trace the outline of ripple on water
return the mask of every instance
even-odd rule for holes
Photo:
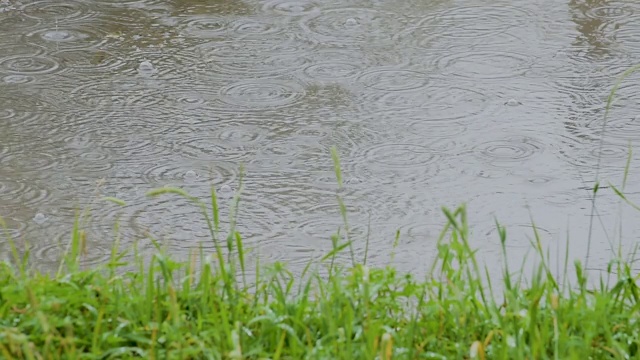
[[[638,93],[640,93],[640,85],[637,80],[637,75],[625,81],[617,88],[615,96],[607,117],[606,128],[603,129],[604,121],[604,110],[606,103],[605,95],[608,96],[608,90],[601,93],[601,98],[600,107],[590,113],[590,118],[587,118],[585,123],[575,124],[578,126],[582,125],[587,133],[591,138],[600,139],[604,136],[606,141],[613,143],[619,143],[627,145],[629,141],[633,145],[637,143],[640,138],[640,103],[638,100]]]
[[[0,203],[8,207],[12,205],[25,206],[34,206],[45,203],[50,200],[51,195],[47,188],[36,183],[35,178],[28,181],[17,178],[21,171],[16,171],[12,170],[9,178],[9,174],[0,175]]]
[[[524,74],[533,66],[533,58],[522,54],[498,51],[480,50],[466,47],[458,50],[450,49],[449,54],[441,57],[436,60],[436,64],[440,70],[442,75],[446,77],[453,76],[470,80],[479,79],[496,79],[515,78]]]
[[[190,204],[183,198],[176,196],[166,196],[153,198],[144,202],[144,204],[138,206],[127,220],[129,226],[137,236],[145,236],[148,232],[162,243],[168,239],[174,241],[179,240],[183,241],[183,251],[188,252],[188,249],[198,245],[198,241],[207,237],[208,231],[197,206]]]
[[[533,66],[533,72],[538,76],[549,79],[549,83],[561,92],[576,97],[581,97],[605,87],[610,87],[611,79],[616,77],[629,67],[629,63],[633,61],[628,55],[618,52],[605,54],[604,56],[598,56],[586,48],[580,47],[575,47],[568,50],[563,50],[558,52],[551,58]],[[598,102],[602,104],[602,99]]]
[[[137,169],[143,164],[156,161],[165,157],[169,157],[173,155],[169,144],[162,142],[158,136],[144,134],[141,130],[141,134],[133,134],[128,136],[115,134],[109,135],[100,143],[105,150],[109,151],[110,159],[118,169],[129,166],[133,169]]]
[[[253,153],[261,145],[264,134],[261,129],[250,127],[239,127],[237,128],[228,128],[206,134],[202,131],[194,136],[184,136],[173,141],[171,146],[174,152],[188,158],[206,161],[228,161],[232,160],[245,159]]]
[[[267,130],[263,128],[253,125],[249,125],[247,120],[247,126],[240,123],[228,124],[219,126],[214,130],[212,132],[212,136],[217,139],[222,143],[230,146],[256,149],[264,145],[266,134],[267,136]]]
[[[438,120],[443,120],[450,121],[467,119],[478,116],[484,113],[488,110],[491,100],[488,94],[471,86],[457,86],[447,86],[446,90],[432,93],[427,102],[421,106],[421,110],[428,119],[433,121]]]
[[[50,21],[53,19],[62,24],[62,23],[67,24],[71,22],[91,20],[98,14],[84,2],[76,0],[66,0],[63,2],[59,2],[47,0],[37,1],[29,2],[23,5],[20,10],[26,17],[44,21]]]
[[[421,16],[414,16],[404,30],[396,34],[395,38],[398,43],[402,43],[404,48],[414,48],[432,51],[436,48],[440,48],[440,51],[447,51],[450,46],[465,45],[477,45],[490,41],[493,46],[499,45],[504,48],[534,43],[540,39],[530,35],[531,31],[522,30],[508,31],[511,27],[526,26],[525,22],[517,18],[502,18],[494,12],[512,12],[516,13],[520,10],[505,9],[503,4],[499,8],[479,7],[463,8],[459,6],[446,8],[454,8],[450,10],[442,10],[430,11],[429,15]],[[489,19],[484,18],[485,14],[490,15]],[[510,19],[510,23],[504,19]]]
[[[357,75],[362,71],[362,66],[361,64],[344,61],[322,61],[324,62],[315,63],[303,69],[303,73],[311,79],[335,81],[343,81],[354,78]]]
[[[184,36],[189,37],[193,37],[199,39],[219,38],[225,35],[230,31],[229,20],[227,17],[217,16],[192,16],[184,18],[184,20],[177,25],[178,32]]]
[[[178,255],[186,255],[192,249],[197,247],[202,243],[206,249],[211,249],[213,245],[208,228],[199,208],[181,199],[174,197],[167,197],[167,199],[157,198],[146,205],[137,209],[129,219],[129,224],[136,234],[143,235],[148,232],[162,243],[167,243],[168,249]],[[241,208],[237,220],[237,228],[243,239],[246,248],[254,247],[278,236],[277,228],[273,227],[271,218],[263,216],[251,216]],[[220,201],[221,217],[221,236],[226,236],[229,228],[228,218],[229,210],[228,204]]]
[[[66,145],[61,149],[65,155],[61,157],[61,162],[60,169],[66,169],[69,173],[86,174],[90,174],[96,177],[106,173],[113,168],[114,164],[110,151],[97,142],[91,140],[87,137],[81,138],[73,136],[64,139],[63,141]]]
[[[378,69],[363,74],[357,79],[367,87],[377,90],[384,91],[397,91],[414,90],[425,87],[429,83],[428,76],[425,74],[417,71],[393,69]]]
[[[276,40],[265,39],[261,40],[249,39],[210,42],[194,47],[193,52],[198,57],[198,61],[204,65],[204,69],[200,76],[206,76],[216,79],[227,78],[235,76],[267,77],[288,74],[304,67],[308,61],[305,50],[306,45],[300,41],[290,37]]]
[[[454,150],[448,147],[451,145],[450,141],[454,141],[467,131],[467,126],[463,123],[454,119],[448,120],[432,120],[426,116],[422,117],[415,116],[411,118],[410,117],[407,129],[412,135],[420,137],[424,139],[426,143],[433,142],[434,148],[443,151]]]
[[[173,46],[168,48],[164,47],[152,47],[141,49],[127,55],[126,60],[129,64],[129,74],[137,74],[139,78],[158,78],[163,81],[190,82],[201,82],[202,78],[201,75],[204,67],[203,60],[194,52],[186,49],[182,46]],[[165,85],[159,81],[160,85]]]
[[[306,94],[303,86],[293,80],[261,79],[253,80],[242,80],[224,87],[220,91],[220,99],[224,104],[251,110],[261,110],[273,108],[280,108],[293,105],[300,101]]]
[[[304,141],[308,143],[314,143],[318,144],[322,140],[329,138],[335,131],[329,125],[325,125],[322,123],[314,123],[312,119],[308,119],[304,127],[300,127],[292,131],[294,135],[295,133],[295,137]]]
[[[15,213],[10,211],[6,206],[0,211],[0,217],[4,223],[3,226],[3,246],[6,246],[8,239],[12,239],[14,241],[22,239],[24,235],[27,228],[27,222]],[[2,252],[7,255],[10,253],[7,251]],[[17,205],[16,208],[21,208],[21,205]],[[8,238],[4,237],[8,234]]]
[[[438,161],[439,157],[429,148],[423,145],[411,144],[378,144],[364,151],[363,156],[368,162],[388,168],[394,168],[405,169],[413,167],[419,167],[428,165]]]
[[[535,227],[529,223],[520,223],[516,224],[510,224],[506,226],[507,236],[505,244],[506,248],[520,248],[532,250],[532,243],[536,243],[539,240],[543,250],[549,249],[552,245],[555,251],[555,234],[549,230],[536,225]],[[495,225],[479,233],[475,237],[476,239],[480,237],[479,241],[488,241],[495,245],[501,245],[500,235]]]
[[[458,155],[468,150],[468,138],[462,135],[470,136],[467,130],[467,126],[461,123],[453,121],[447,121],[443,122],[439,121],[434,122],[430,121],[421,120],[412,122],[408,127],[412,134],[412,138],[421,139],[433,150],[442,154]]]
[[[326,201],[327,197],[323,196],[317,198],[309,197],[306,205],[301,211],[301,215],[288,225],[291,229],[315,240],[327,240],[326,244],[330,246],[331,242],[330,238],[339,228],[344,236],[344,224],[339,206],[333,201]],[[369,211],[365,208],[350,201],[345,201],[345,206],[351,230],[353,235],[366,235]],[[365,240],[363,238],[358,240]]]
[[[316,143],[303,141],[305,139],[273,139],[257,150],[255,154],[248,162],[248,166],[258,172],[275,173],[279,172],[286,173],[301,173],[314,170],[314,166],[322,163],[320,159],[327,160],[329,155],[328,149]]]
[[[306,16],[301,20],[301,26],[314,40],[325,45],[344,47],[363,45],[394,45],[394,35],[405,28],[404,18],[399,18],[396,14],[367,8],[335,8],[321,11],[317,14]]]
[[[488,164],[499,167],[511,167],[515,165],[520,165],[524,162],[533,158],[539,155],[545,151],[545,144],[535,138],[528,136],[508,136],[503,138],[482,143],[475,146],[472,151],[475,156]]]
[[[624,115],[618,116],[609,116],[606,123],[606,127],[603,134],[603,127],[604,121],[602,117],[597,117],[586,125],[586,127],[589,131],[590,138],[599,139],[604,135],[607,142],[614,143],[618,143],[622,145],[632,144],[637,144],[640,138],[640,114],[636,115],[632,114]]]
[[[76,72],[91,74],[100,73],[115,73],[124,69],[127,64],[124,60],[115,54],[108,51],[96,49],[70,49],[57,51],[52,53],[52,57],[56,59],[60,63],[62,67],[69,69]]]
[[[332,248],[332,244],[331,237],[339,231],[342,236],[339,243],[342,244],[346,234],[343,222],[338,212],[336,216],[326,215],[303,216],[294,223],[298,227],[293,231],[300,234],[296,236],[298,245],[312,251],[318,251],[329,252]],[[367,238],[367,222],[357,222],[353,221],[349,228],[349,236],[354,242],[354,248],[362,247]]]
[[[422,20],[418,24],[418,28],[423,27],[432,28],[434,21],[439,29],[437,32],[443,37],[470,39],[477,39],[491,37],[516,28],[525,25],[532,15],[520,6],[513,5],[509,6],[502,4],[482,6],[462,6],[452,7]]]
[[[637,51],[640,50],[640,35],[637,30],[635,25],[640,22],[640,9],[638,9],[636,13],[632,16],[627,17],[623,23],[622,20],[620,26],[615,32],[615,39],[631,52],[637,55]]]
[[[327,126],[330,126],[330,132],[326,138],[320,139],[318,143],[328,150],[333,146],[352,148],[358,148],[369,144],[382,142],[384,139],[388,139],[390,135],[385,129],[377,129],[367,122],[344,122],[334,118],[331,122],[327,121]]]
[[[375,46],[365,49],[342,48],[322,46],[317,46],[308,55],[309,59],[308,70],[304,70],[305,75],[309,76],[316,73],[325,73],[328,71],[320,71],[324,68],[331,70],[336,69],[341,73],[345,73],[352,76],[363,72],[367,69],[391,70],[404,69],[409,65],[408,59],[400,52],[392,50],[390,47],[379,47]]]
[[[26,131],[34,131],[41,130],[42,126],[52,119],[51,112],[58,110],[52,106],[46,106],[49,104],[36,101],[32,101],[35,97],[26,97],[18,98],[19,92],[10,97],[3,96],[4,94],[0,93],[0,120],[4,129],[13,129],[18,133],[22,133]],[[55,129],[51,133],[56,134]],[[18,108],[11,108],[15,106]],[[28,101],[22,101],[26,99]]]
[[[566,190],[562,190],[550,192],[546,192],[541,197],[544,202],[555,207],[560,207],[569,208],[575,209],[575,205],[581,202],[584,203],[589,200],[589,193],[583,190],[577,189],[568,189]]]
[[[23,36],[23,41],[47,47],[54,50],[65,49],[85,49],[94,48],[106,42],[106,34],[93,27],[78,25],[68,29],[55,26],[55,27],[47,29],[41,29],[28,33]]]
[[[255,19],[248,17],[242,17],[230,23],[230,27],[233,35],[243,39],[253,38],[258,40],[263,39],[267,36],[282,34],[285,30],[285,28],[265,19]],[[270,19],[276,19],[275,17]]]
[[[419,91],[396,92],[386,91],[365,91],[358,102],[362,112],[371,113],[369,112],[379,113],[390,112],[395,115],[398,111],[404,112],[404,117],[410,119],[416,119],[415,131],[428,130],[432,122],[441,121],[443,125],[448,122],[461,121],[469,121],[490,109],[491,99],[488,93],[475,89],[472,83],[467,86],[461,85],[448,85],[441,90],[439,83],[431,82],[428,87]],[[420,130],[421,125],[426,126]]]
[[[58,61],[48,55],[28,54],[23,55],[11,55],[4,57],[0,57],[0,72],[19,75],[35,76],[36,75],[48,75],[58,73],[63,69]]]
[[[113,229],[106,226],[102,229],[90,228],[84,230],[86,234],[86,251],[83,251],[79,257],[79,261],[82,266],[90,267],[106,263],[110,258],[113,244],[110,240],[114,239]],[[68,246],[69,239],[71,239],[72,233],[68,230],[60,230],[59,235],[51,237],[51,229],[47,229],[47,236],[34,236],[34,238],[45,239],[49,240],[43,241],[30,242],[30,252],[35,260],[42,266],[52,266],[59,263],[64,256]]]
[[[486,193],[480,193],[467,202],[468,217],[476,224],[492,224],[488,226],[495,226],[495,220],[513,219],[524,216],[526,220],[530,220],[530,209],[528,208],[525,194],[518,192],[500,192],[493,191]]]
[[[115,109],[136,108],[152,108],[162,101],[162,90],[148,86],[144,86],[144,84],[126,79],[115,79],[110,81],[101,80],[99,81],[89,81],[71,90],[69,96],[71,100],[81,107],[93,109],[100,109],[111,108]]]
[[[357,148],[345,168],[357,178],[370,183],[384,185],[395,185],[402,183],[426,182],[439,173],[443,155],[423,145],[399,143],[384,143],[371,145],[365,148]]]
[[[622,174],[626,164],[629,153],[629,148],[627,144],[619,144],[606,142],[602,144],[602,148],[600,150],[599,141],[582,141],[567,137],[561,137],[556,146],[555,152],[558,157],[565,162],[584,171],[596,171],[597,167],[611,170],[611,174]]]
[[[163,104],[174,109],[189,110],[205,108],[215,103],[219,96],[219,87],[212,84],[210,85],[191,84],[187,86],[181,86],[177,85],[162,92],[164,98],[163,100]]]
[[[80,135],[84,132],[94,132],[93,136],[98,137],[100,143],[104,144],[102,140],[121,137],[133,137],[137,136],[143,139],[154,137],[159,146],[167,142],[162,141],[165,135],[171,134],[174,119],[169,116],[160,108],[151,107],[149,108],[136,108],[134,112],[126,108],[121,108],[114,110],[95,109],[98,111],[88,112],[84,115],[79,111],[75,119],[79,123],[86,124],[86,126],[76,129]]]
[[[3,156],[3,167],[11,168],[13,172],[25,175],[42,175],[48,171],[55,171],[61,162],[60,155],[50,149],[42,150],[36,148],[28,151],[24,149]]]
[[[42,22],[38,19],[30,18],[14,10],[10,10],[5,12],[0,12],[0,31],[3,35],[3,37],[8,37],[12,35],[21,35],[30,30],[40,27]]]
[[[11,74],[13,75],[9,75],[2,77],[2,81],[7,84],[24,84],[31,83],[36,81],[36,78],[33,76],[22,75],[16,74]]]
[[[309,0],[296,1],[288,0],[271,0],[265,2],[263,6],[263,10],[269,12],[273,12],[281,15],[294,16],[300,16],[304,15],[317,14],[320,10],[316,2]]]
[[[611,21],[626,19],[634,15],[636,11],[640,10],[636,7],[631,6],[630,4],[617,3],[615,4],[606,4],[598,6],[591,6],[585,7],[585,11],[584,14],[591,19]]]
[[[426,103],[430,101],[429,96],[421,91],[380,91],[371,88],[367,88],[360,92],[356,102],[360,113],[372,114],[390,113],[397,117],[400,112],[411,114],[417,111],[422,112],[421,108]]]
[[[199,187],[204,191],[208,191],[208,185],[212,184],[219,188],[221,186],[225,184],[235,184],[239,175],[239,169],[237,164],[233,162],[216,161],[214,162],[198,161],[169,158],[169,159],[138,166],[141,177],[145,184],[149,184],[156,186],[173,185],[171,186],[193,185]]]

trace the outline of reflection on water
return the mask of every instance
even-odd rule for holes
[[[182,199],[147,199],[144,195],[150,188],[166,185],[180,186],[198,196],[206,197],[210,183],[218,189],[226,211],[245,164],[244,194],[238,223],[248,245],[265,261],[284,260],[298,266],[330,249],[330,234],[341,225],[329,147],[337,145],[343,160],[346,202],[357,253],[362,254],[368,240],[374,263],[386,263],[392,251],[402,270],[422,271],[432,254],[443,219],[439,208],[468,202],[475,246],[479,246],[489,263],[495,263],[498,243],[493,217],[514,228],[508,244],[515,256],[524,255],[533,216],[545,244],[556,250],[570,228],[572,256],[584,256],[590,206],[589,191],[599,156],[604,178],[619,183],[626,160],[628,143],[640,139],[638,81],[624,82],[611,116],[602,153],[598,152],[605,98],[616,76],[640,59],[640,6],[630,1],[469,1],[291,1],[287,0],[205,1],[186,0],[46,1],[0,3],[0,211],[13,237],[30,240],[31,252],[41,266],[50,266],[60,254],[76,209],[93,208],[85,264],[97,264],[108,258],[114,222],[118,219],[125,246],[151,235],[164,241],[173,254],[184,256],[201,242],[208,251],[207,229],[195,209]],[[591,264],[602,268],[616,235],[609,228],[597,228]],[[597,211],[605,225],[621,217],[614,197],[604,194]],[[126,207],[99,201],[101,195],[119,197],[127,202]],[[396,229],[401,229],[401,242],[396,250],[391,249]]]

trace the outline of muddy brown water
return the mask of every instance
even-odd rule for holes
[[[113,225],[118,219],[123,247],[139,240],[142,253],[154,250],[143,238],[149,232],[163,241],[172,254],[183,258],[202,241],[206,252],[212,250],[205,225],[195,208],[175,197],[145,198],[146,191],[164,185],[179,186],[204,199],[212,182],[220,193],[225,218],[244,163],[245,175],[238,225],[247,245],[263,262],[286,261],[295,269],[331,250],[330,236],[342,224],[335,196],[337,188],[329,149],[335,145],[341,154],[345,186],[343,190],[356,254],[362,258],[368,238],[370,262],[380,265],[392,262],[405,271],[423,271],[434,256],[437,235],[446,221],[439,208],[467,203],[473,243],[493,272],[500,269],[499,244],[494,217],[507,226],[510,260],[518,266],[529,249],[534,219],[544,246],[561,259],[567,239],[571,256],[585,260],[591,215],[591,191],[597,175],[603,183],[621,184],[629,147],[640,143],[640,83],[635,75],[622,84],[599,150],[606,98],[617,76],[640,60],[640,3],[636,1],[484,1],[480,0],[212,1],[184,0],[60,1],[0,0],[0,214],[22,249],[28,243],[35,263],[46,267],[55,264],[70,233],[75,208],[93,207],[84,264],[91,266],[106,262],[113,240]],[[594,217],[589,267],[602,269],[620,244],[625,255],[637,242],[640,214],[622,205],[610,189],[602,189]],[[636,161],[632,161],[627,193],[640,202]],[[124,207],[99,200],[108,195],[127,201]],[[401,240],[393,247],[397,229]]]

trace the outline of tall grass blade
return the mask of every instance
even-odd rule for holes
[[[614,99],[619,87],[624,80],[640,69],[640,63],[628,69],[621,74],[611,90],[607,98],[601,131],[601,136],[599,141],[597,158],[595,179],[596,183],[596,188],[594,188],[594,195],[592,201],[591,214],[589,224],[589,228],[587,246],[587,253],[585,261],[585,269],[588,269],[588,264],[590,255],[593,231],[593,221],[595,209],[597,188],[600,180],[599,178],[602,158],[602,152],[605,140],[609,114]]]

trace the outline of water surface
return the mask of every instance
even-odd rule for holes
[[[544,245],[561,258],[568,237],[571,256],[585,259],[591,214],[591,190],[598,175],[603,183],[621,184],[629,146],[640,142],[640,87],[637,76],[622,84],[605,133],[602,128],[605,101],[615,77],[640,60],[640,5],[635,1],[320,1],[182,1],[132,0],[110,1],[4,1],[0,1],[0,212],[22,247],[28,244],[39,266],[52,266],[69,236],[75,209],[93,207],[85,265],[105,262],[112,246],[114,221],[119,220],[123,247],[139,240],[143,252],[154,251],[145,238],[150,234],[163,241],[173,254],[183,258],[202,242],[207,252],[213,248],[197,209],[174,197],[145,198],[147,190],[166,185],[183,187],[194,195],[206,197],[211,183],[219,190],[226,214],[244,163],[246,172],[238,224],[247,244],[263,262],[287,261],[296,269],[331,249],[330,235],[341,225],[330,148],[335,145],[341,154],[345,181],[343,195],[349,211],[350,231],[360,258],[369,242],[369,261],[382,266],[393,258],[402,270],[422,272],[434,256],[437,237],[445,219],[439,208],[467,203],[474,243],[493,271],[498,269],[499,242],[494,217],[508,227],[508,247],[516,260],[528,252],[534,220]],[[621,206],[610,190],[604,189],[598,201],[589,266],[602,269],[621,239],[624,250],[637,241],[637,214]],[[634,160],[627,189],[633,199],[638,191]],[[119,197],[128,204],[123,207],[98,200],[103,196]],[[400,230],[400,242],[394,250],[395,231]]]

